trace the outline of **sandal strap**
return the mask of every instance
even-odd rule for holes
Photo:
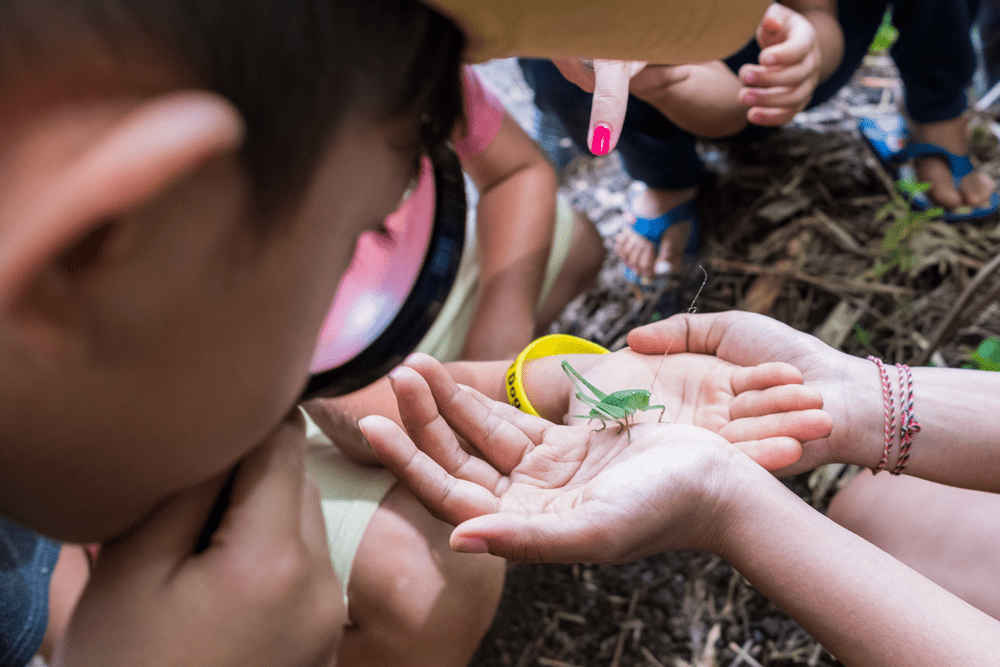
[[[956,189],[960,185],[963,178],[974,171],[971,160],[966,156],[957,155],[937,145],[922,143],[908,145],[896,153],[892,158],[893,163],[902,164],[911,160],[928,157],[941,157],[947,161]]]
[[[633,230],[641,235],[658,247],[662,236],[665,231],[675,224],[689,220],[693,220],[698,216],[696,204],[691,200],[677,206],[658,217],[653,219],[637,218],[632,226]]]

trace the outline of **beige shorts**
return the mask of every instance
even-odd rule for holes
[[[348,602],[347,589],[353,562],[367,527],[382,501],[396,483],[395,479],[385,468],[360,465],[345,457],[306,414],[308,448],[306,460],[307,470],[319,486],[330,552],[335,571],[344,591],[345,606]],[[450,361],[458,358],[475,310],[479,267],[475,252],[475,236],[466,239],[466,247],[455,284],[437,320],[417,349],[428,353],[443,361]],[[567,256],[572,235],[573,213],[565,199],[559,197],[555,235],[539,303],[545,300]]]

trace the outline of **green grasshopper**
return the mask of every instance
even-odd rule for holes
[[[659,408],[661,412],[658,418],[658,422],[662,420],[666,405],[649,405],[651,390],[636,389],[622,390],[607,394],[598,389],[579,374],[565,359],[561,366],[577,389],[576,397],[592,408],[588,415],[572,415],[579,418],[598,419],[603,426],[595,431],[601,431],[607,428],[607,421],[616,421],[619,425],[619,435],[624,429],[628,434],[628,441],[631,442],[629,420],[635,412],[653,410]],[[700,266],[704,274],[704,280],[687,310],[689,314],[695,313],[695,304],[708,279],[708,275],[704,268]],[[579,383],[581,383],[595,395],[587,396]],[[667,349],[672,348],[673,340]],[[654,380],[659,371],[658,367]]]
[[[631,442],[629,421],[634,412],[662,409],[658,421],[662,419],[666,405],[649,405],[651,394],[650,390],[636,389],[622,390],[607,394],[598,389],[579,374],[565,359],[561,365],[577,389],[576,397],[592,408],[588,415],[572,415],[575,417],[597,419],[603,425],[595,431],[603,431],[607,426],[607,421],[616,421],[619,425],[619,435],[624,429],[628,434],[628,441]],[[595,395],[587,396],[578,381]]]

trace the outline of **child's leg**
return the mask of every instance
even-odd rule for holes
[[[347,628],[337,664],[343,667],[371,665],[446,667],[465,667],[488,629],[500,600],[506,563],[495,556],[460,554],[452,551],[448,543],[451,527],[435,519],[401,486],[396,486],[383,501],[367,528],[357,553],[348,586],[349,612],[354,625]]]
[[[561,314],[570,301],[592,287],[595,283],[606,254],[604,243],[593,223],[586,219],[582,213],[570,210],[567,203],[560,202],[560,216],[567,215],[571,217],[568,250],[560,261],[561,265],[536,313],[536,336],[545,335],[551,325]],[[559,242],[564,232],[559,229],[564,222],[560,219],[557,223],[556,237],[553,248],[553,255],[556,251],[555,244]]]
[[[828,513],[831,518],[874,544],[938,584],[987,613],[1000,619],[1000,562],[996,557],[1000,536],[1000,495],[950,487],[907,476],[871,475],[864,471],[834,498]]]
[[[977,0],[907,0],[893,3],[893,22],[899,30],[899,37],[891,52],[898,67],[906,95],[906,107],[911,120],[911,141],[938,145],[958,155],[968,154],[966,133],[968,102],[966,94],[976,68],[976,54],[969,34],[981,3]],[[974,172],[963,179],[960,187],[956,190],[946,163],[940,158],[932,157],[915,161],[918,180],[931,183],[930,197],[936,204],[952,209],[962,206],[982,207],[988,205],[995,185],[987,175]]]

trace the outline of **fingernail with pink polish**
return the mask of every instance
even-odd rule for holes
[[[610,143],[611,133],[610,128],[604,125],[597,125],[594,129],[591,147],[591,150],[594,155],[602,156],[610,152]]]

